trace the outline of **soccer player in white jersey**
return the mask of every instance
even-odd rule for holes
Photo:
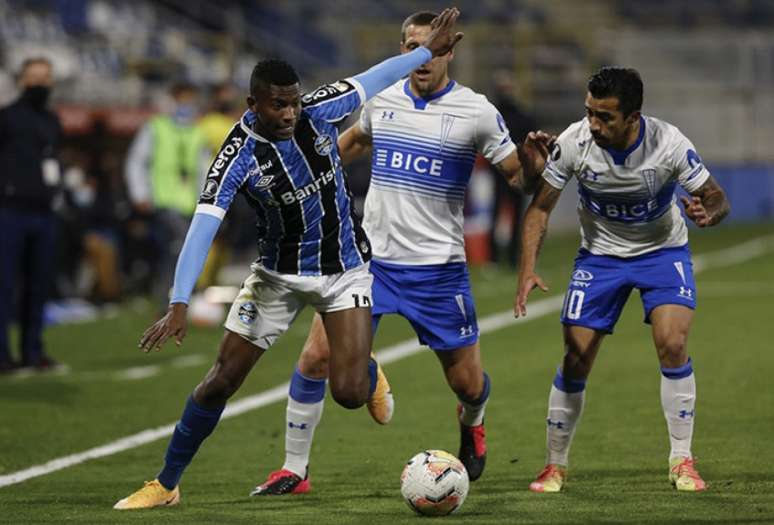
[[[460,456],[472,481],[478,479],[484,469],[486,454],[484,412],[491,386],[481,364],[478,327],[465,259],[463,232],[463,199],[477,152],[482,154],[514,186],[531,192],[538,177],[526,181],[517,150],[501,116],[487,98],[449,79],[448,66],[454,55],[450,52],[425,64],[377,96],[364,107],[360,120],[339,138],[343,163],[372,151],[372,175],[364,212],[364,227],[372,242],[373,320],[375,329],[382,315],[396,313],[409,320],[421,343],[435,350],[449,385],[459,399]],[[309,491],[308,464],[314,429],[321,419],[328,365],[328,344],[320,321],[316,317],[291,382],[287,412],[285,464],[252,492],[256,495],[298,494]],[[409,16],[402,25],[401,51],[407,54],[422,44],[428,36],[434,13],[420,12]],[[534,171],[533,163],[544,164],[550,137],[538,132],[521,150],[521,158]],[[387,424],[393,412],[392,394],[378,389],[368,406],[375,420]]]
[[[640,290],[645,322],[650,324],[661,369],[661,401],[670,440],[669,479],[678,491],[702,491],[707,487],[695,468],[691,448],[694,421],[696,389],[692,365],[685,346],[697,300],[686,226],[674,193],[679,184],[692,198],[681,197],[687,217],[700,227],[715,226],[730,210],[725,194],[703,164],[693,145],[674,125],[641,114],[643,87],[639,74],[633,69],[604,67],[590,78],[585,102],[586,118],[569,126],[559,137],[525,217],[522,256],[513,313],[525,316],[528,293],[536,287],[548,290],[535,269],[538,253],[546,232],[549,216],[568,180],[577,178],[582,242],[565,298],[562,314],[565,353],[550,390],[547,423],[547,465],[530,487],[535,492],[560,492],[567,475],[569,447],[583,410],[586,381],[604,336],[611,334],[632,288]]]
[[[186,310],[190,295],[220,223],[237,193],[243,194],[256,212],[259,255],[231,308],[215,363],[190,395],[167,448],[164,465],[157,478],[113,506],[120,511],[174,505],[180,502],[179,479],[203,442],[213,432],[228,400],[238,389],[262,354],[283,334],[307,304],[320,313],[331,344],[331,390],[336,401],[347,408],[362,406],[374,391],[377,380],[376,364],[369,356],[372,339],[370,303],[372,278],[367,270],[370,257],[370,245],[352,209],[337,146],[338,124],[373,96],[433,57],[446,55],[463,35],[452,31],[460,11],[446,8],[432,23],[432,32],[422,48],[387,60],[358,75],[323,86],[302,97],[298,75],[288,63],[274,59],[259,61],[251,76],[248,109],[231,130],[209,171],[177,265],[173,293],[167,314],[144,332],[139,345],[144,351],[158,349],[172,336],[180,346],[186,332]]]

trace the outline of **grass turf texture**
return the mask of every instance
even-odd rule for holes
[[[771,336],[774,272],[770,253],[740,264],[707,270],[697,276],[699,306],[689,342],[698,384],[697,420],[693,449],[710,490],[702,494],[676,494],[667,481],[668,439],[659,400],[659,367],[637,295],[633,293],[613,336],[606,339],[589,382],[586,409],[572,449],[570,477],[564,494],[536,495],[526,487],[543,465],[547,393],[562,351],[558,313],[482,335],[483,362],[494,384],[486,416],[489,452],[486,474],[472,486],[467,500],[459,513],[444,519],[448,523],[774,523],[774,457],[770,441],[774,433]],[[0,489],[0,523],[253,523],[400,523],[418,520],[401,500],[398,479],[405,461],[424,448],[442,448],[456,454],[459,436],[455,417],[455,398],[446,385],[433,352],[426,351],[385,366],[398,404],[392,424],[383,428],[371,422],[366,410],[345,411],[328,398],[325,416],[316,433],[311,466],[313,492],[304,496],[250,499],[247,492],[283,462],[285,407],[283,401],[222,422],[203,446],[182,480],[182,504],[174,508],[137,512],[113,512],[111,505],[154,477],[161,466],[167,439]],[[89,324],[54,327],[45,336],[52,355],[72,366],[70,376],[0,377],[0,476],[177,420],[190,390],[210,366],[222,329],[191,329],[182,349],[169,345],[160,353],[144,355],[136,349],[136,340],[150,319],[150,312],[124,308],[118,317]],[[310,316],[307,312],[258,364],[235,398],[257,393],[288,380],[305,336]],[[473,287],[480,318],[511,308],[515,278],[510,269],[472,269]],[[550,236],[539,266],[554,295],[563,292],[578,242],[576,236]],[[693,255],[723,248],[771,232],[770,225],[691,231]],[[413,336],[408,323],[398,317],[384,318],[374,344],[377,350]],[[139,380],[114,380],[116,369],[160,364],[161,375]],[[181,368],[171,366],[180,355],[206,355],[203,364]],[[545,296],[533,292],[532,303]]]

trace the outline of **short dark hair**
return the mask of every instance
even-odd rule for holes
[[[271,58],[259,61],[253,69],[250,80],[250,94],[254,95],[259,88],[266,88],[270,85],[284,86],[288,86],[299,82],[299,78],[293,67],[288,63],[283,60]]]
[[[590,77],[588,83],[588,90],[594,98],[600,99],[602,98],[617,97],[619,101],[619,108],[625,117],[629,116],[632,112],[641,110],[643,101],[643,85],[640,75],[635,69],[628,68],[605,66]]]
[[[414,13],[405,19],[401,28],[401,42],[405,42],[406,38],[406,31],[409,25],[425,26],[429,26],[433,20],[438,16],[436,13],[429,11],[420,11]]]

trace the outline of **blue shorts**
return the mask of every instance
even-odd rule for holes
[[[382,315],[398,313],[409,321],[417,335],[420,343],[436,350],[453,350],[473,344],[478,340],[479,332],[473,298],[471,292],[467,267],[465,263],[414,266],[389,264],[372,260],[369,267],[374,279],[372,288],[374,332]]]
[[[562,309],[561,322],[566,325],[577,325],[611,333],[633,288],[639,289],[645,315],[645,322],[650,323],[650,314],[655,307],[666,304],[676,304],[695,309],[696,301],[696,288],[693,273],[690,252],[687,246],[660,249],[643,255],[629,258],[594,255],[583,249],[579,251]]]

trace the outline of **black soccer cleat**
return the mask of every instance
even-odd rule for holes
[[[303,494],[309,492],[311,488],[310,481],[308,475],[308,469],[305,479],[288,470],[283,469],[271,473],[266,481],[262,484],[257,486],[251,491],[250,496],[277,496],[289,494]]]

